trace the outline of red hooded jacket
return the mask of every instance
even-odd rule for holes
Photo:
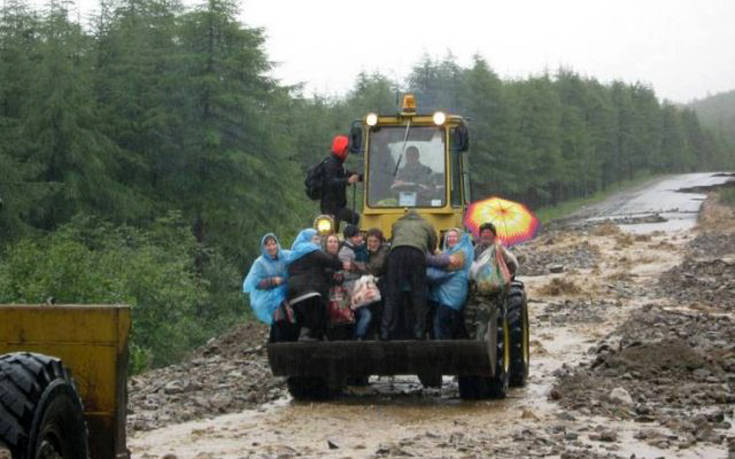
[[[344,161],[347,155],[349,143],[347,136],[342,135],[338,135],[334,137],[332,144],[332,151],[334,155],[338,157],[342,161]]]

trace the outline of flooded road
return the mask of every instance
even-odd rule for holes
[[[617,345],[616,329],[634,313],[654,305],[688,311],[690,306],[661,296],[654,287],[665,272],[681,264],[704,194],[681,193],[679,189],[711,186],[729,179],[708,174],[688,174],[655,181],[647,186],[614,196],[605,202],[581,211],[578,220],[620,219],[626,232],[604,225],[591,229],[567,230],[543,236],[519,249],[529,271],[535,262],[539,275],[520,276],[528,291],[531,332],[531,368],[527,387],[511,390],[507,399],[475,402],[460,401],[454,377],[444,377],[442,389],[424,389],[415,377],[372,377],[368,387],[352,387],[334,401],[319,403],[298,403],[286,395],[273,402],[239,412],[130,434],[129,445],[134,458],[167,458],[310,457],[517,457],[540,456],[562,457],[727,457],[728,444],[704,440],[682,444],[673,424],[658,427],[631,419],[600,416],[594,408],[608,402],[583,401],[581,408],[567,409],[559,403],[558,375],[569,373],[572,368],[589,368],[602,341]],[[567,260],[562,274],[549,274],[540,260]],[[639,223],[640,219],[657,213],[667,220],[656,223]],[[146,415],[146,407],[133,406],[136,417]],[[575,250],[585,243],[589,250],[581,255]],[[652,442],[653,431],[667,441]],[[724,412],[722,423],[727,423],[733,414]],[[587,264],[574,257],[594,258]],[[735,436],[732,428],[722,436]],[[644,396],[632,393],[637,400]]]
[[[696,224],[698,211],[706,197],[706,189],[735,180],[735,176],[725,173],[691,173],[662,178],[628,191],[621,192],[598,204],[581,209],[577,214],[591,221],[609,219],[618,222],[625,231],[642,234],[658,231],[675,231],[692,229]]]

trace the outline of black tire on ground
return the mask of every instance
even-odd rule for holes
[[[495,375],[487,379],[488,393],[488,397],[498,399],[505,398],[508,392],[509,382],[510,357],[509,346],[510,341],[507,318],[500,320],[498,325],[497,360]]]
[[[332,393],[327,383],[323,378],[313,377],[296,376],[287,378],[287,385],[289,392],[294,399],[300,401],[323,400],[329,399],[331,397]]]
[[[441,388],[442,384],[442,375],[437,373],[420,373],[417,375],[424,388]]]
[[[471,375],[473,376],[458,376],[458,386],[460,398],[463,400],[478,400],[487,398],[488,394],[487,377],[477,376]]]
[[[27,459],[41,457],[62,457],[66,459],[84,459],[88,458],[87,432],[81,403],[72,378],[63,365],[60,359],[33,353],[13,353],[0,356],[0,438],[11,451],[14,459]]]
[[[529,328],[527,303],[523,283],[518,281],[514,281],[510,289],[507,299],[507,306],[508,322],[510,334],[510,371],[509,384],[513,387],[521,387],[525,385],[529,374],[530,352],[529,347],[530,333]]]
[[[509,382],[509,376],[508,372],[510,361],[508,352],[506,352],[508,345],[507,321],[501,320],[498,325],[497,346],[497,365],[496,374],[492,377],[476,376],[474,375],[458,377],[458,386],[460,398],[464,400],[477,400],[489,398],[505,398],[507,394]]]
[[[358,387],[362,387],[369,386],[369,376],[361,376],[357,377],[351,377],[347,378],[346,385]]]

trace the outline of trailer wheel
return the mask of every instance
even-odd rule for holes
[[[528,316],[528,310],[526,298],[522,283],[517,281],[512,284],[507,300],[508,321],[510,332],[510,371],[509,384],[513,387],[521,387],[525,385],[529,374],[530,353],[529,344],[530,336]]]
[[[331,392],[327,383],[323,378],[315,377],[296,376],[296,377],[287,377],[287,385],[289,392],[294,399],[299,401],[316,400],[324,400],[331,397]]]
[[[84,459],[88,458],[87,432],[81,403],[72,378],[64,367],[60,359],[33,353],[14,353],[0,356],[0,438],[8,447],[15,459],[57,458],[72,459]]]

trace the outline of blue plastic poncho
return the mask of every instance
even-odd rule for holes
[[[243,292],[249,294],[251,308],[259,320],[267,324],[272,324],[274,312],[287,296],[287,286],[285,282],[275,287],[267,289],[259,289],[258,285],[263,279],[273,277],[287,277],[287,261],[290,251],[282,250],[277,238],[273,233],[268,233],[262,237],[260,244],[261,254],[253,263],[243,283]],[[275,259],[271,258],[265,247],[265,242],[268,237],[274,238],[278,246],[278,250]]]
[[[310,253],[316,251],[321,250],[320,246],[312,242],[312,239],[317,232],[313,227],[300,231],[293,243],[291,249],[290,254],[287,260],[287,265]]]
[[[460,238],[456,245],[451,248],[446,248],[446,238],[443,245],[443,253],[450,255],[457,253],[461,251],[464,253],[464,263],[462,267],[455,271],[447,271],[440,269],[431,267],[427,269],[427,277],[430,284],[429,299],[438,303],[452,308],[458,311],[462,309],[466,301],[468,290],[469,273],[474,257],[474,252],[471,240],[469,234],[460,232]]]

